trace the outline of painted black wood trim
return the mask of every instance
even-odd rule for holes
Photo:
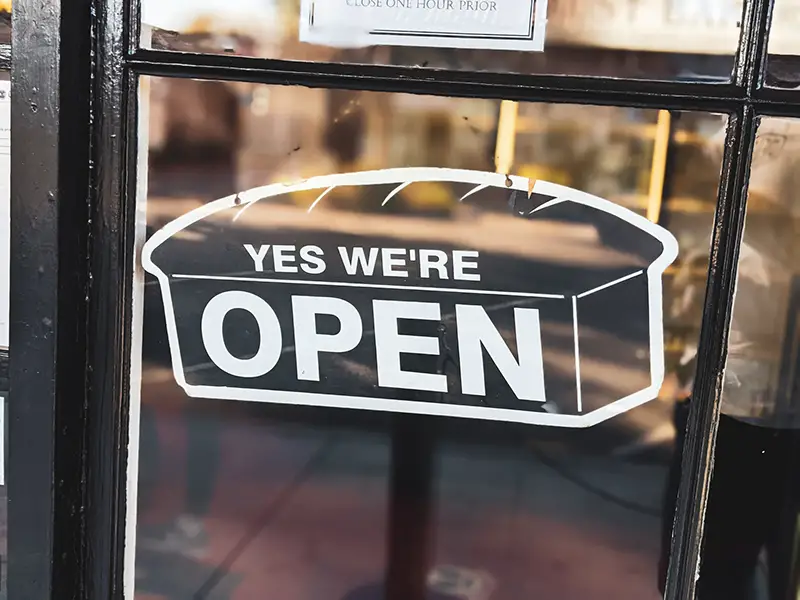
[[[92,16],[90,0],[62,0],[61,20],[60,63],[58,94],[58,126],[57,257],[58,267],[55,328],[56,342],[56,430],[54,495],[56,499],[54,515],[54,561],[53,592],[57,597],[65,597],[64,589],[82,598],[93,576],[88,566],[92,558],[85,541],[87,517],[92,513],[92,502],[87,493],[87,378],[92,368],[88,327],[95,317],[88,310],[87,293],[91,280],[89,257],[93,165],[91,161],[91,86],[94,61],[91,44]],[[52,4],[39,2],[43,11]],[[13,134],[13,144],[20,137]]]
[[[760,93],[767,58],[768,34],[774,0],[749,0],[744,6],[744,20],[733,80],[746,91],[747,99],[729,120],[713,231],[709,271],[698,351],[698,364],[681,465],[681,479],[677,501],[665,600],[688,600],[694,598],[698,568],[700,563],[705,510],[709,486],[713,473],[714,448],[727,352],[728,332],[732,313],[739,253],[745,223],[748,180],[758,123],[758,108],[769,108],[768,103],[757,106],[753,101]]]
[[[11,276],[10,343],[15,357],[10,363],[9,422],[8,502],[8,596],[19,599],[80,598],[84,587],[85,547],[83,543],[84,516],[89,509],[83,494],[86,380],[86,289],[88,278],[87,245],[89,217],[87,198],[91,168],[89,160],[89,87],[92,59],[90,51],[90,7],[87,0],[64,0],[64,12],[61,3],[36,0],[15,0],[12,34],[18,60],[12,63],[12,128],[14,132],[11,192]]]
[[[713,454],[727,351],[727,340],[735,287],[738,258],[746,212],[747,181],[757,125],[754,109],[748,106],[732,117],[728,125],[723,171],[713,233],[709,273],[704,306],[704,315],[698,350],[698,364],[681,467],[681,480],[674,524],[670,565],[665,600],[684,600],[694,598],[695,576],[699,562],[702,537],[702,524],[713,462]]]
[[[411,67],[295,61],[225,55],[167,51],[138,48],[138,6],[131,7],[131,17],[134,28],[128,40],[128,64],[142,74],[301,85],[315,87],[341,87],[364,90],[539,101],[654,107],[684,110],[730,111],[750,101],[768,112],[793,112],[800,115],[800,93],[784,93],[777,98],[771,94],[761,94],[772,1],[745,2],[743,9],[741,36],[731,83],[697,80],[659,81],[621,78],[478,72]]]
[[[800,117],[800,107],[798,107],[798,101],[800,101],[800,89],[783,89],[763,87],[756,91],[754,101],[757,106],[759,114],[779,116],[796,117]]]
[[[139,50],[128,59],[128,65],[141,74],[305,86],[438,95],[457,97],[499,98],[513,100],[672,108],[678,110],[702,110],[726,112],[734,109],[747,99],[745,90],[730,83],[678,81],[655,81],[590,77],[568,77],[552,75],[525,75],[334,63],[319,63],[265,59],[223,55],[206,55],[153,50]]]
[[[30,63],[14,65],[12,69],[12,127],[15,133],[14,152],[12,156],[11,215],[15,225],[11,232],[11,285],[17,292],[10,300],[10,338],[16,349],[17,359],[11,367],[11,390],[17,401],[9,407],[8,520],[15,525],[9,529],[8,593],[10,597],[39,600],[51,597],[53,569],[53,459],[55,452],[56,357],[57,352],[54,328],[57,310],[58,246],[57,181],[59,28],[60,10],[56,7],[46,15],[32,0],[17,0],[14,14],[13,43],[21,53],[28,53],[45,68],[35,71]]]
[[[745,25],[740,41],[740,48],[739,52],[744,58],[737,63],[737,70],[743,74],[742,82],[747,91],[748,98],[755,98],[758,91],[762,89],[766,76],[768,56],[769,37],[775,0],[753,0],[745,7]]]
[[[679,104],[671,104],[666,108],[709,110],[725,110],[725,108],[709,108],[703,103],[747,98],[747,87],[742,74],[749,71],[745,65],[747,54],[741,53],[755,23],[748,11],[753,10],[751,1],[745,2],[742,11],[740,39],[730,83],[707,79],[660,81],[640,79],[543,74],[496,73],[484,71],[450,70],[420,67],[312,62],[189,52],[180,52],[139,48],[140,3],[134,0],[130,11],[132,35],[128,38],[129,64],[140,72],[155,75],[198,76],[211,79],[224,79],[271,83],[282,77],[285,83],[318,87],[343,87],[381,91],[408,91],[409,85],[419,84],[429,87],[417,92],[448,95],[527,100],[538,100],[540,95],[549,102],[579,102],[593,104],[641,105],[654,106],[653,98],[669,97]]]
[[[84,567],[92,577],[87,588],[89,598],[124,598],[124,569],[130,352],[130,330],[132,303],[133,238],[135,217],[136,149],[135,111],[137,106],[136,79],[123,65],[126,41],[125,20],[126,3],[121,0],[91,0],[96,17],[93,52],[96,57],[92,112],[94,127],[92,138],[92,162],[96,166],[91,193],[92,205],[90,235],[91,284],[88,291],[89,310],[93,317],[88,327],[89,353],[87,436],[87,493],[93,507],[87,519],[87,543],[91,560]]]
[[[702,532],[702,517],[710,472],[736,270],[746,204],[746,181],[756,128],[757,113],[800,116],[800,99],[797,95],[776,93],[759,87],[763,77],[771,3],[766,0],[747,1],[733,84],[720,84],[704,82],[660,82],[582,77],[537,76],[458,72],[371,65],[308,63],[213,55],[186,54],[134,49],[133,37],[123,35],[100,43],[112,45],[119,38],[132,53],[127,64],[134,72],[155,75],[252,81],[256,82],[446,95],[592,104],[607,104],[727,112],[731,115],[715,222],[695,396],[684,457],[684,472],[676,522],[667,596],[671,600],[692,598]],[[119,359],[125,359],[125,339],[120,346],[109,348]],[[120,326],[123,330],[128,323],[124,314]],[[132,102],[133,87],[129,88],[128,102]],[[103,110],[114,109],[111,102]],[[132,230],[132,220],[124,231]]]

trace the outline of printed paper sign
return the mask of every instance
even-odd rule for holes
[[[10,266],[10,161],[11,129],[10,109],[11,87],[10,81],[0,81],[0,347],[7,348],[9,344],[9,340]]]
[[[296,183],[264,186],[214,201],[169,223],[145,242],[142,267],[157,278],[163,303],[174,376],[189,396],[195,397],[429,414],[568,427],[591,426],[656,398],[664,377],[661,275],[677,255],[678,245],[673,235],[641,216],[612,202],[560,185],[493,173],[439,168],[405,168],[317,177]],[[432,219],[419,206],[450,194],[456,207],[469,207],[471,217]],[[373,215],[326,207],[356,196],[360,206],[373,205]],[[296,206],[298,196],[309,200],[303,207]]]
[[[316,44],[351,47],[374,45],[385,45],[535,51],[543,51],[548,0],[302,0],[300,20],[300,41]]]

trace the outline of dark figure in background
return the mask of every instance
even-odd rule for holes
[[[755,580],[762,550],[766,550],[766,578],[770,600],[794,600],[797,596],[797,559],[795,543],[800,495],[800,436],[796,429],[769,428],[752,424],[721,414],[715,452],[719,458],[714,467],[705,519],[700,574],[697,584],[697,600],[755,600]],[[684,401],[676,407],[676,426],[679,432],[678,447],[669,474],[662,532],[662,549],[660,566],[660,591],[664,590],[678,486],[680,481],[680,465],[689,401]]]
[[[240,102],[234,89],[223,82],[203,82],[187,79],[176,79],[162,82],[166,87],[162,95],[164,118],[164,142],[157,152],[151,153],[150,196],[183,198],[187,197],[210,201],[236,191],[237,155],[241,140]],[[140,530],[138,545],[143,550],[176,553],[195,559],[204,558],[208,540],[204,522],[209,512],[219,467],[220,433],[217,414],[221,403],[213,400],[187,399],[182,406],[186,431],[186,487],[181,514],[165,526]],[[148,397],[147,385],[143,385],[141,426],[142,478],[140,501],[144,510],[153,497],[153,487],[158,485],[158,475],[163,454],[160,450],[157,427],[159,397]],[[144,365],[171,366],[164,331],[162,306],[154,294],[145,297]]]
[[[216,199],[231,193],[236,184],[237,154],[242,141],[240,98],[229,83],[213,81],[204,82],[190,79],[153,80],[153,102],[159,101],[161,106],[151,106],[151,112],[163,117],[153,126],[160,126],[161,135],[152,132],[161,143],[150,149],[150,168],[148,176],[149,196],[193,198],[204,200]]]

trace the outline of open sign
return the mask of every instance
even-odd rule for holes
[[[412,168],[319,177],[292,185],[268,186],[218,200],[183,216],[153,235],[143,248],[142,265],[159,280],[175,377],[189,396],[433,414],[576,427],[592,425],[655,398],[664,376],[661,275],[677,254],[677,243],[668,232],[621,206],[569,188],[537,181],[531,196],[526,179],[481,172],[444,169]],[[361,186],[384,206],[419,182],[448,183],[458,204],[503,207],[474,218],[433,222],[410,215],[327,213],[319,207],[336,186]],[[306,211],[279,201],[289,193],[319,189],[318,196]],[[618,249],[609,246],[598,232],[610,230],[625,242]]]
[[[455,325],[457,333],[457,351],[460,361],[456,361],[446,342],[441,307],[438,303],[374,299],[372,303],[374,362],[376,366],[376,385],[383,388],[449,393],[448,378],[444,368],[450,360],[458,370],[462,394],[486,396],[483,352],[487,353],[518,400],[545,402],[545,396],[539,314],[537,309],[514,308],[518,357],[514,356],[482,306],[462,304],[455,305]],[[268,302],[258,295],[243,291],[225,291],[215,296],[207,305],[202,318],[202,339],[207,352],[214,363],[225,372],[240,378],[257,378],[267,375],[275,368],[283,353],[282,325],[279,318]],[[364,340],[364,325],[358,309],[348,301],[338,297],[293,295],[291,299],[294,351],[297,381],[321,381],[320,357],[322,353],[344,354],[355,350]],[[244,310],[256,320],[259,340],[256,354],[240,359],[231,352],[225,341],[224,319],[231,310]],[[435,372],[418,372],[402,368],[402,355],[436,356],[438,366]],[[437,323],[437,336],[400,334],[400,320]],[[336,319],[338,329],[337,333],[321,333],[317,326],[320,315]]]

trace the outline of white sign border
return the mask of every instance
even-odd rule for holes
[[[621,414],[656,398],[664,380],[665,368],[663,341],[663,311],[662,274],[678,255],[678,242],[670,232],[631,210],[599,197],[564,186],[544,181],[535,181],[533,193],[551,196],[551,200],[538,207],[536,211],[567,201],[589,206],[613,215],[650,234],[662,244],[663,252],[647,267],[650,338],[651,385],[588,413],[572,415],[530,412],[520,410],[356,396],[217,386],[200,386],[187,384],[181,356],[176,322],[168,275],[153,262],[152,253],[173,235],[210,215],[235,207],[241,207],[235,219],[256,202],[287,193],[319,189],[325,190],[318,200],[322,199],[329,190],[340,185],[408,184],[412,182],[442,181],[501,187],[528,193],[528,178],[488,172],[432,167],[412,167],[350,173],[315,177],[292,184],[272,184],[225,197],[193,210],[169,223],[157,232],[143,245],[141,261],[143,268],[157,278],[162,295],[170,350],[175,380],[189,397],[395,412],[575,428],[590,427]]]
[[[399,32],[350,27],[342,31],[338,28],[334,31],[327,28],[320,28],[312,26],[314,3],[321,0],[301,0],[299,24],[299,40],[303,42],[338,47],[356,48],[371,46],[395,46],[518,51],[544,52],[546,33],[548,0],[529,0],[533,6],[532,11],[533,22],[529,37],[497,36],[488,32],[481,34],[472,34],[461,37],[450,34],[439,35],[422,32],[416,33],[411,31]]]

